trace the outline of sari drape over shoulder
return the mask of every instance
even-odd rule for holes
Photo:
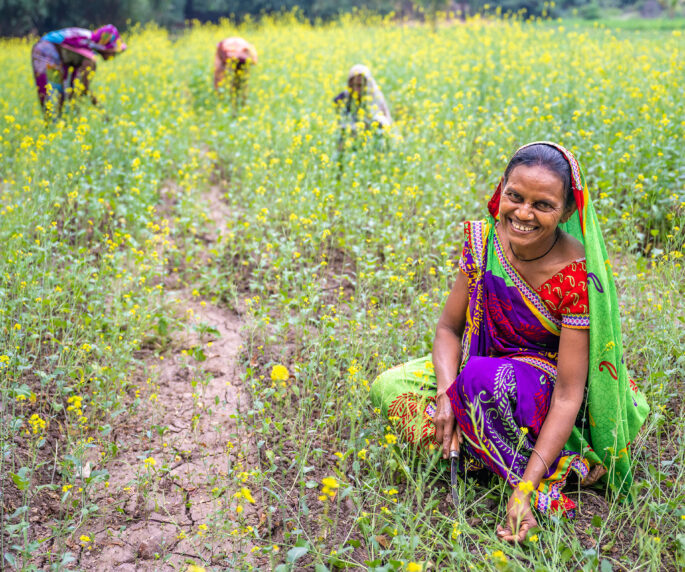
[[[118,29],[112,25],[106,25],[94,31],[76,27],[67,28],[50,32],[41,37],[32,49],[32,65],[40,103],[44,108],[49,105],[52,111],[57,112],[65,98],[73,88],[77,79],[87,86],[88,75],[94,73],[96,53],[119,53],[125,51],[127,47],[121,40]]]
[[[333,102],[339,107],[340,116],[340,125],[341,129],[347,129],[356,134],[358,124],[363,124],[365,129],[370,129],[374,123],[379,130],[392,126],[392,117],[384,96],[368,67],[361,64],[356,64],[348,72],[348,84],[351,79],[361,75],[364,79],[364,91],[360,100],[356,100],[350,90],[346,90],[337,95]]]
[[[596,213],[593,206],[581,167],[572,153],[560,145],[549,142],[540,142],[558,149],[570,165],[572,189],[577,209],[569,221],[559,226],[584,244],[586,261],[589,307],[590,340],[586,406],[587,423],[583,425],[576,424],[567,444],[568,448],[579,451],[593,464],[601,463],[608,470],[607,479],[612,490],[621,496],[629,496],[632,479],[631,461],[628,448],[646,419],[649,409],[645,396],[628,376],[621,333],[620,312],[612,270]],[[488,205],[492,220],[496,220],[502,184],[501,181]]]

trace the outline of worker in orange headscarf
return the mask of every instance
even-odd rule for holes
[[[233,104],[237,106],[245,103],[246,93],[246,81],[250,66],[257,63],[257,53],[255,47],[242,38],[238,37],[230,37],[218,43],[215,57],[214,70],[214,87],[220,93],[225,90],[229,91]]]

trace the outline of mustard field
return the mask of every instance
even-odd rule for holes
[[[437,29],[366,16],[313,27],[292,15],[245,24],[195,25],[174,37],[161,28],[135,28],[124,36],[129,50],[111,61],[100,61],[92,86],[100,105],[73,101],[58,120],[44,121],[30,70],[31,39],[0,40],[0,515],[0,555],[9,569],[304,570],[675,570],[685,566],[684,412],[685,328],[683,251],[685,215],[685,37],[681,31],[628,31],[575,23],[484,19],[442,23]],[[619,502],[601,487],[574,493],[581,507],[577,520],[540,518],[540,528],[517,547],[498,541],[493,529],[504,518],[507,492],[501,483],[462,485],[462,508],[450,505],[448,480],[432,461],[418,458],[369,404],[369,385],[381,370],[429,353],[437,318],[453,281],[462,244],[461,222],[482,216],[510,155],[522,144],[536,140],[556,141],[570,149],[583,166],[616,274],[628,367],[653,409],[633,449],[635,480],[632,503]],[[345,87],[348,69],[357,62],[370,66],[395,120],[384,141],[363,137],[338,148],[338,120],[332,99]],[[260,62],[249,72],[247,104],[237,111],[212,88],[212,64],[217,41],[240,34],[256,46]],[[234,355],[223,354],[220,327],[199,317],[212,310],[237,321],[241,336]],[[152,549],[130,534],[156,525]],[[211,383],[234,369],[221,394]],[[173,416],[188,414],[188,425],[178,430]]]

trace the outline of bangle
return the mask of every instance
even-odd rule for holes
[[[539,452],[534,448],[533,447],[532,452],[533,452],[537,454],[537,455],[544,465],[546,469],[547,473],[549,473],[550,469],[549,465],[547,463]]]

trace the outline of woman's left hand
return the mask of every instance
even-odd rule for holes
[[[519,489],[515,488],[507,504],[507,522],[506,526],[498,525],[497,530],[497,536],[503,540],[514,543],[523,541],[530,529],[537,526],[537,522],[532,512],[530,505],[530,495],[523,492]]]

